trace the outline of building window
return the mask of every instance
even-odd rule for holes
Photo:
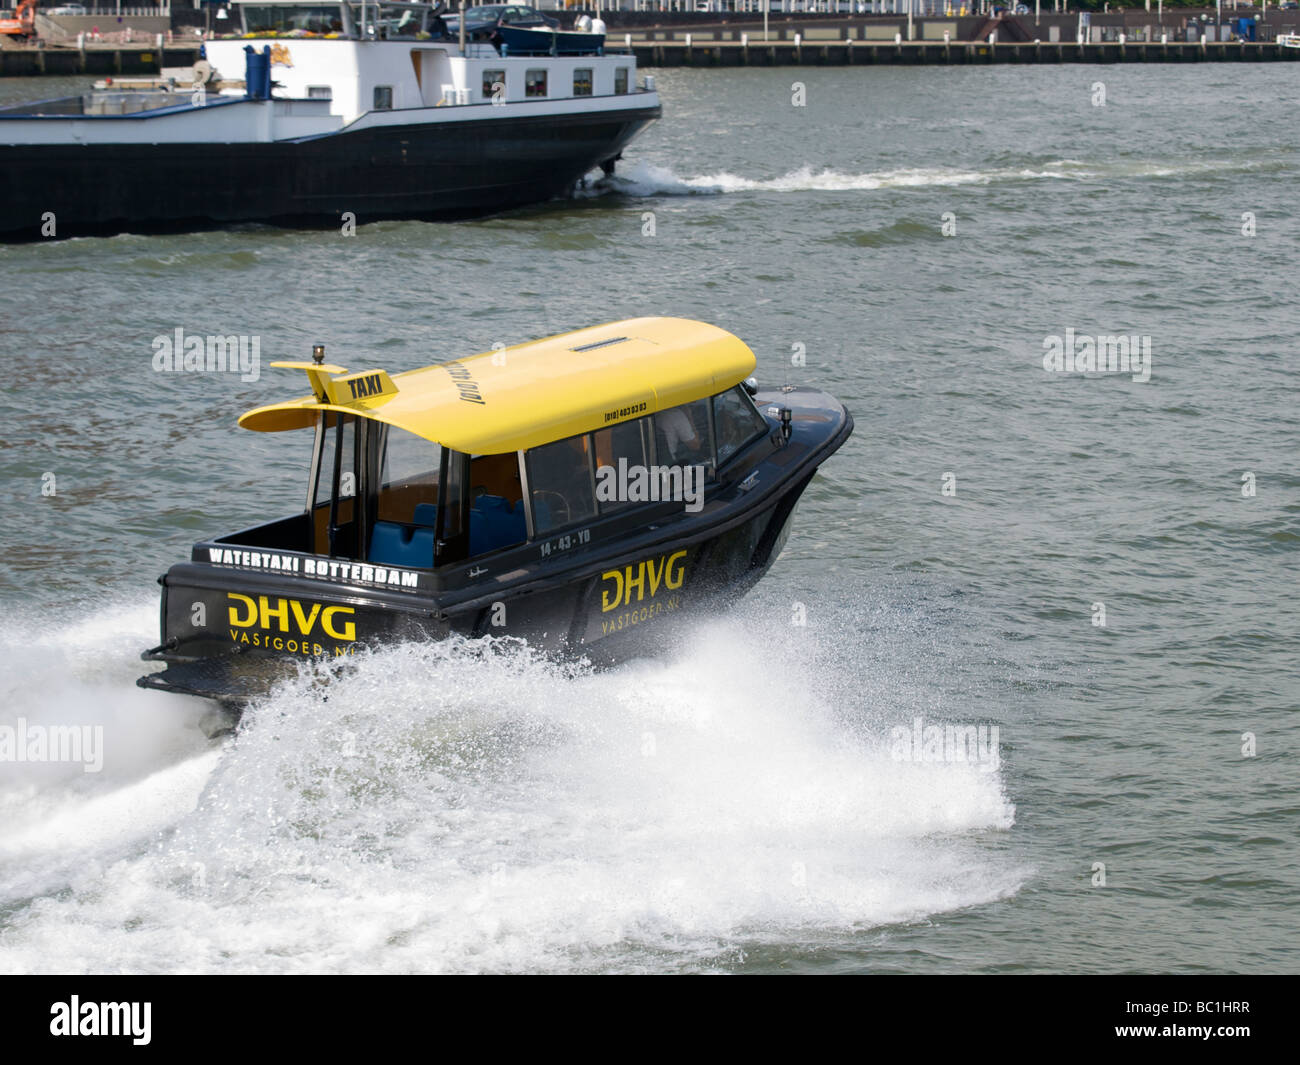
[[[593,92],[593,68],[579,68],[574,70],[573,81],[573,93],[574,97],[583,96],[591,96]]]
[[[391,110],[393,107],[393,90],[392,86],[376,86],[374,89],[374,110]]]
[[[543,69],[525,71],[525,97],[547,97],[547,71]]]
[[[483,70],[482,75],[482,97],[484,101],[493,101],[500,93],[500,99],[504,100],[506,77],[506,72],[502,70]]]
[[[332,88],[329,86],[308,86],[308,99],[319,99],[332,100]]]
[[[620,67],[615,69],[615,81],[614,92],[617,94],[627,94],[629,82],[629,68]]]

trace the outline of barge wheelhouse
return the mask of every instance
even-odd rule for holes
[[[652,318],[624,321],[393,375],[377,369],[354,372],[322,362],[272,364],[307,371],[310,395],[246,412],[239,425],[254,431],[314,432],[307,505],[300,513],[196,544],[189,559],[162,576],[161,644],[144,655],[169,667],[140,679],[141,686],[199,694],[236,704],[263,689],[274,660],[347,657],[359,647],[406,639],[440,639],[450,633],[514,635],[543,650],[612,659],[660,641],[693,611],[728,603],[757,582],[783,547],[796,502],[821,463],[848,439],[853,421],[838,400],[813,389],[757,390],[752,350],[729,332],[691,320]]]

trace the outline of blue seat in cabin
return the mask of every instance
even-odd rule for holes
[[[471,512],[471,555],[482,554],[524,542],[526,538],[526,520],[522,506],[514,507],[504,497],[484,494],[475,498]],[[475,520],[476,515],[480,518],[477,531]]]
[[[543,531],[551,528],[551,517],[549,508],[544,499],[540,499],[535,496],[533,500],[533,512],[536,528]],[[522,511],[522,499],[520,502],[520,508]]]
[[[428,503],[416,505],[412,523],[381,521],[374,524],[368,560],[373,563],[423,568],[432,566],[437,505]],[[526,522],[522,501],[514,506],[503,496],[480,495],[474,500],[469,517],[469,556],[473,557],[525,542],[527,537]],[[535,511],[543,525],[549,522],[549,510],[543,502],[537,501]]]
[[[434,525],[436,520],[437,508],[435,504],[420,504],[415,507],[413,524],[384,521],[376,522],[372,532],[368,561],[379,564],[421,568],[428,568],[433,565],[434,543]]]

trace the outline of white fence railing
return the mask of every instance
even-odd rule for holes
[[[170,16],[172,8],[170,0],[150,5],[123,5],[115,3],[86,3],[79,5],[84,11],[69,10],[63,5],[57,3],[40,9],[41,14],[55,17],[77,15],[100,17],[116,16],[139,17],[144,16],[153,17]]]

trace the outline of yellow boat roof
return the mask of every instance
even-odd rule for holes
[[[684,319],[649,317],[615,322],[389,376],[381,369],[349,373],[340,367],[307,363],[272,363],[307,370],[314,394],[248,411],[238,420],[241,427],[269,433],[314,426],[319,412],[330,411],[352,414],[396,426],[456,451],[474,454],[506,453],[529,448],[673,407],[735,386],[755,371],[755,354],[737,337],[715,326]]]

